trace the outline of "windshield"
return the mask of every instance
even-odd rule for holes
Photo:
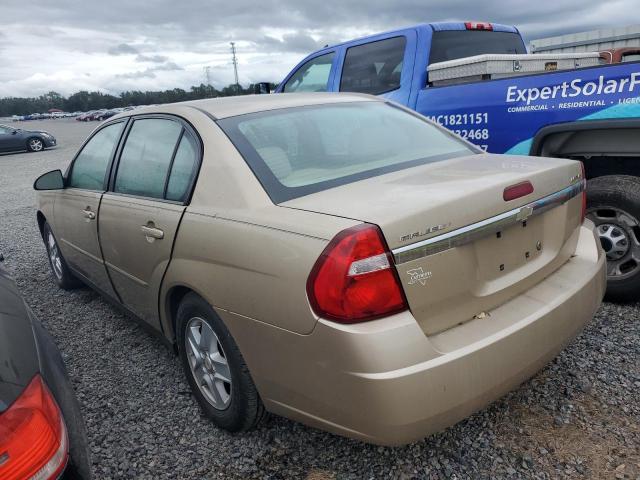
[[[241,153],[273,201],[277,203],[337,186],[409,167],[474,153],[473,148],[447,131],[413,114],[384,102],[355,102],[274,110],[228,118],[218,122]]]
[[[518,33],[477,30],[455,30],[453,31],[437,31],[433,33],[429,63],[435,63],[473,56],[484,54],[527,54],[523,41]]]

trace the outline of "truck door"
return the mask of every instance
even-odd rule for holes
[[[338,63],[334,80],[334,90],[339,91],[364,93],[381,96],[402,104],[408,104],[411,88],[416,50],[416,31],[411,29],[398,32],[394,32],[393,36],[382,36],[370,38],[364,41],[352,44],[341,50],[341,57]]]

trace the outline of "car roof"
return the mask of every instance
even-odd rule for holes
[[[356,93],[333,93],[319,92],[317,93],[286,93],[224,97],[190,101],[139,108],[133,111],[127,111],[117,117],[124,117],[148,113],[176,113],[184,107],[190,107],[200,110],[217,119],[258,112],[285,108],[337,103],[342,103],[372,101],[384,101],[384,99],[369,95]]]

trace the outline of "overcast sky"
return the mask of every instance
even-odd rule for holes
[[[238,52],[240,82],[244,84],[261,81],[279,81],[306,54],[327,44],[385,30],[422,22],[456,20],[482,20],[517,25],[528,40],[551,35],[640,23],[638,0],[557,0],[553,1],[511,0],[354,0],[308,2],[304,0],[255,1],[237,0],[54,0],[0,0],[0,96],[32,96],[54,90],[66,95],[82,89],[95,90],[116,94],[127,89],[152,90],[180,87],[184,88],[204,82],[204,66],[210,66],[210,82],[218,87],[231,83],[233,79],[229,42],[235,40]]]

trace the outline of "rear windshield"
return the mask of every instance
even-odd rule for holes
[[[367,178],[423,164],[474,153],[473,148],[446,130],[390,104],[379,102],[355,102],[350,103],[300,107],[261,112],[223,119],[218,122],[245,159],[272,200],[277,203]]]
[[[484,54],[527,54],[526,49],[520,35],[516,33],[475,30],[457,30],[455,31],[437,31],[433,33],[429,63],[435,63]]]

